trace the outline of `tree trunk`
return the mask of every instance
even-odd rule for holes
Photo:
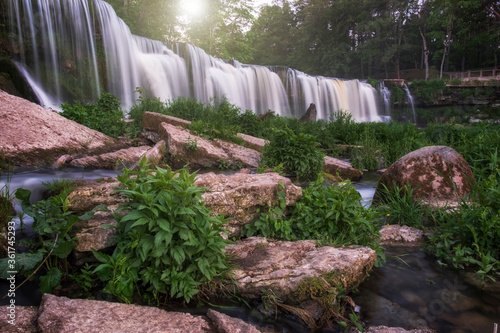
[[[452,42],[451,37],[451,26],[452,22],[450,18],[447,28],[447,31],[446,36],[444,42],[443,40],[444,48],[443,55],[440,68],[440,79],[442,79],[443,71],[443,69],[447,53],[448,53]]]
[[[424,61],[425,69],[425,80],[428,80],[429,76],[429,63],[428,59],[429,55],[429,52],[427,44],[426,38],[420,26],[419,27],[419,31],[422,38],[423,44]]]

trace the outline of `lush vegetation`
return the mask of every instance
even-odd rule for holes
[[[284,193],[282,191],[278,192],[278,202],[266,212],[262,212],[259,219],[247,225],[243,234],[248,237],[257,235],[267,237],[286,240],[293,240],[316,239],[323,243],[335,246],[354,245],[362,245],[371,247],[377,252],[378,258],[377,265],[383,264],[385,258],[382,247],[378,244],[380,227],[380,221],[377,211],[363,207],[360,201],[360,195],[348,180],[341,183],[329,186],[325,184],[321,176],[304,189],[302,198],[287,215]]]
[[[60,115],[77,122],[92,129],[96,130],[112,137],[116,138],[125,134],[126,130],[123,113],[120,101],[117,97],[109,93],[105,93],[94,103],[82,103],[78,102],[72,103],[65,103],[61,105],[62,111]]]
[[[149,169],[144,158],[138,171],[130,171],[126,169],[118,179],[123,186],[115,190],[127,198],[128,202],[120,206],[113,214],[118,222],[118,243],[112,255],[94,252],[95,256],[103,263],[95,269],[101,280],[107,283],[104,290],[114,295],[120,300],[128,303],[132,302],[134,294],[142,295],[143,299],[157,303],[167,295],[173,298],[182,298],[188,303],[199,291],[201,286],[216,278],[220,278],[228,268],[228,263],[223,252],[227,242],[222,237],[224,217],[211,216],[211,212],[201,200],[202,189],[194,185],[195,173],[190,174],[184,169],[174,172],[170,169]],[[127,215],[120,214],[123,210]]]
[[[288,128],[281,130],[275,130],[269,144],[265,145],[262,155],[261,165],[265,166],[274,167],[281,166],[284,172],[300,178],[309,179],[316,179],[322,170],[324,163],[324,155],[317,147],[316,139],[311,135],[302,133],[296,134]]]
[[[24,214],[33,218],[32,228],[35,233],[34,239],[24,239],[17,242],[18,245],[27,247],[28,251],[16,254],[15,269],[7,269],[9,264],[8,258],[0,260],[1,278],[6,278],[7,271],[16,270],[29,279],[38,273],[41,293],[53,293],[55,289],[60,288],[63,281],[73,278],[83,281],[77,267],[72,267],[69,257],[76,244],[71,232],[72,228],[78,221],[90,219],[94,214],[96,210],[104,207],[99,206],[82,216],[78,216],[69,210],[67,196],[73,187],[72,182],[64,181],[55,181],[44,185],[51,190],[51,196],[32,205],[30,201],[31,191],[19,188],[14,195],[20,200]]]

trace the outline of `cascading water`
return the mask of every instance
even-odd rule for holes
[[[231,103],[245,110],[251,110],[258,115],[271,110],[283,116],[302,116],[310,103],[315,103],[319,119],[328,120],[333,112],[341,110],[349,111],[357,121],[380,121],[377,110],[377,91],[369,84],[355,80],[341,80],[333,78],[315,77],[289,68],[248,65],[233,61],[229,63],[210,56],[200,49],[191,45],[174,44],[170,48],[160,42],[132,35],[129,28],[116,14],[109,4],[100,0],[37,0],[34,6],[31,0],[9,0],[10,29],[16,37],[12,39],[19,50],[19,61],[36,83],[44,87],[48,95],[59,101],[84,100],[94,101],[103,90],[111,92],[122,101],[124,109],[128,109],[138,98],[136,88],[141,88],[164,101],[181,97],[192,97],[205,103],[225,97]]]
[[[405,83],[404,85],[404,89],[406,94],[407,104],[410,104],[413,116],[414,125],[415,124],[417,124],[416,114],[414,101],[413,97],[410,92],[408,87]]]

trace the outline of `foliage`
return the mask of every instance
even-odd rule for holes
[[[445,89],[445,80],[427,80],[429,81],[421,80],[414,80],[409,86],[410,91],[411,90],[412,94],[416,99],[419,103],[426,104],[430,104],[434,103],[434,101],[440,97]]]
[[[376,223],[376,214],[362,206],[360,202],[361,197],[348,180],[341,183],[330,186],[323,185],[323,179],[320,177],[303,191],[303,197],[296,205],[291,215],[291,219],[293,223],[294,234],[301,239],[318,239],[336,246],[356,244],[373,247],[381,256],[381,249],[378,243],[379,229]]]
[[[22,272],[26,276],[36,273],[42,267],[44,272],[40,277],[40,291],[43,293],[52,293],[53,289],[59,286],[63,278],[69,276],[71,269],[68,261],[68,257],[75,246],[75,239],[71,237],[70,232],[72,228],[78,221],[90,219],[94,214],[95,210],[103,208],[99,206],[87,214],[80,216],[74,215],[68,208],[68,201],[67,196],[72,188],[67,188],[63,190],[58,194],[50,197],[46,200],[42,200],[33,205],[30,204],[31,191],[27,190],[21,188],[17,190],[15,195],[17,199],[21,200],[21,204],[24,214],[31,216],[34,220],[32,227],[36,235],[35,241],[30,242],[30,247],[28,252],[16,254],[15,270]],[[0,262],[0,268],[6,268],[7,263],[6,259],[2,259]],[[0,269],[3,272],[2,279],[8,270]]]
[[[292,232],[291,221],[286,218],[286,201],[285,197],[284,186],[280,181],[277,193],[278,200],[268,207],[268,211],[260,214],[259,219],[249,224],[245,225],[245,229],[242,232],[243,236],[247,237],[251,237],[255,235],[258,235],[269,238],[292,240],[295,237]]]
[[[429,241],[429,248],[442,260],[449,263],[454,267],[462,269],[467,266],[475,267],[477,273],[484,282],[486,279],[495,280],[494,276],[498,276],[500,272],[500,171],[500,162],[496,151],[490,155],[488,168],[489,176],[481,179],[468,197],[464,198],[458,208],[452,212],[434,211],[432,217],[437,225]]]
[[[120,206],[115,214],[118,224],[118,243],[112,255],[94,252],[95,256],[102,264],[95,269],[101,280],[107,282],[106,291],[116,296],[121,300],[130,303],[135,290],[139,292],[143,286],[145,293],[143,297],[158,301],[160,296],[167,293],[173,298],[182,298],[188,303],[199,291],[199,286],[220,276],[227,270],[227,262],[222,250],[227,245],[221,234],[224,217],[211,216],[211,212],[201,200],[201,188],[194,185],[195,174],[189,174],[184,168],[173,173],[171,169],[149,169],[144,158],[140,163],[140,170],[136,171],[124,170],[123,175],[117,177],[123,187],[118,187],[116,191],[127,198],[128,202]],[[124,216],[119,212],[128,212]]]
[[[428,210],[421,200],[415,200],[413,193],[415,189],[408,185],[402,187],[396,186],[389,188],[383,183],[379,195],[382,202],[378,209],[379,212],[384,216],[387,224],[394,224],[405,225],[417,228],[423,228],[428,212]]]
[[[65,103],[61,105],[62,110],[61,115],[78,123],[98,131],[115,138],[124,134],[126,131],[125,125],[119,99],[113,95],[105,92],[95,103],[84,103],[77,102],[73,104]]]
[[[310,179],[316,178],[323,168],[324,160],[324,155],[317,147],[316,139],[310,135],[302,133],[296,134],[287,127],[282,130],[275,130],[274,135],[269,144],[266,144],[262,153],[262,157],[261,164],[273,167],[282,164],[285,172],[301,178]]]
[[[321,176],[313,182],[303,191],[302,199],[293,207],[289,217],[285,216],[285,205],[284,196],[280,196],[277,203],[269,209],[268,213],[263,213],[258,220],[246,226],[245,236],[261,235],[267,237],[273,237],[287,240],[306,239],[315,239],[334,246],[340,246],[356,244],[371,247],[377,251],[378,259],[377,265],[383,263],[385,259],[382,249],[378,242],[380,228],[377,224],[375,211],[366,209],[360,202],[361,197],[349,181],[329,186],[324,185]]]
[[[145,111],[156,112],[192,121],[188,128],[194,133],[199,136],[212,140],[216,138],[242,144],[243,140],[236,135],[240,132],[239,119],[241,110],[234,105],[229,103],[225,97],[220,102],[205,103],[199,102],[192,98],[180,98],[163,103],[158,99],[145,96],[145,91],[141,89],[137,89],[141,94],[136,105],[132,107],[129,114],[134,120],[136,128],[136,132],[139,132],[142,125],[142,118]],[[248,112],[245,116],[248,117]]]

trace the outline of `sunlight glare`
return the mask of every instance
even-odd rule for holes
[[[183,15],[184,15],[189,18],[196,18],[200,17],[205,9],[205,5],[204,0],[181,0],[181,6]]]

